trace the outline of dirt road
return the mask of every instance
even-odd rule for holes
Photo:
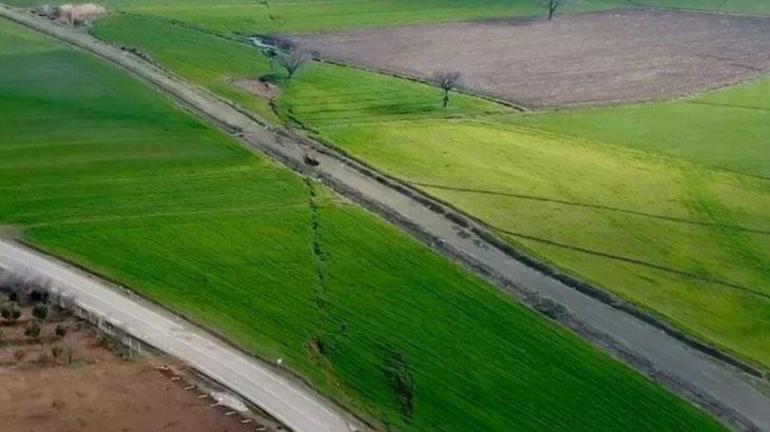
[[[87,35],[56,26],[23,13],[0,7],[1,15],[78,46],[121,66],[177,99],[181,103],[230,131],[237,131],[248,144],[298,170],[320,178],[341,193],[377,211],[434,248],[460,259],[467,265],[533,305],[549,304],[549,315],[572,328],[596,345],[625,361],[658,382],[709,410],[737,430],[770,430],[770,393],[766,383],[709,356],[637,317],[563,283],[523,264],[475,233],[459,226],[457,219],[436,203],[379,179],[353,162],[331,153],[320,152],[315,156],[320,165],[308,168],[303,162],[306,143],[267,129],[232,106],[128,53],[100,42]],[[145,307],[51,260],[7,242],[0,242],[0,265],[19,263],[30,265],[82,294],[83,298],[151,341],[235,390],[299,431],[344,430],[344,418],[328,410],[322,402],[293,387],[291,382],[276,376],[267,368],[221,344],[186,323]]]

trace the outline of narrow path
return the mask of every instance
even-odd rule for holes
[[[242,138],[254,148],[270,155],[295,170],[318,177],[341,193],[369,207],[440,251],[459,259],[467,266],[498,283],[501,288],[574,330],[599,347],[620,358],[656,381],[710,411],[737,430],[770,430],[770,391],[765,387],[767,383],[703,353],[657,327],[598,298],[577,290],[524,264],[497,247],[465,220],[440,204],[398,185],[335,153],[321,150],[316,156],[321,165],[313,168],[302,163],[306,150],[313,143],[280,130],[270,131],[252,118],[232,106],[146,62],[116,48],[100,42],[87,35],[56,26],[26,14],[0,6],[0,15],[80,47],[119,65],[172,96],[184,105]],[[259,405],[282,420],[295,414],[302,419],[298,431],[340,430],[330,426],[326,429],[308,429],[309,402],[292,395],[292,399],[264,401]],[[14,250],[12,244],[0,243],[8,251],[0,257],[0,263],[19,262],[34,265],[37,269],[59,277],[61,269],[42,257]],[[315,407],[318,416],[338,425],[340,418]],[[127,313],[110,305],[116,294],[106,293],[111,301],[103,304],[119,317],[125,317]],[[194,362],[202,360],[200,354],[181,352],[180,359]],[[234,371],[225,384],[237,387],[244,384]],[[91,283],[86,293],[97,300],[103,292]],[[198,335],[200,344],[217,344]],[[133,314],[139,313],[134,305],[128,305]],[[172,343],[175,338],[165,337],[166,343]],[[252,365],[242,364],[244,368],[256,367]],[[73,284],[85,281],[72,279]]]

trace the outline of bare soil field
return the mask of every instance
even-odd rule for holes
[[[229,408],[211,407],[212,399],[190,384],[192,379],[180,364],[160,371],[170,360],[162,358],[125,359],[119,348],[89,325],[61,311],[51,309],[51,315],[41,323],[39,336],[33,337],[24,333],[34,320],[28,307],[23,307],[19,319],[0,321],[0,384],[0,429],[10,431],[56,432],[85,431],[116,432],[173,431],[196,432],[252,432],[256,430],[272,431],[277,429],[260,426],[240,415],[225,415]]]
[[[770,19],[757,17],[716,15],[680,12],[630,9],[559,17],[550,22],[543,20],[503,20],[415,26],[365,31],[323,33],[290,37],[289,40],[323,57],[347,63],[424,78],[439,70],[461,71],[466,88],[529,106],[548,106],[614,103],[666,99],[732,84],[770,71]]]

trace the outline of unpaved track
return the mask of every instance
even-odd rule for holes
[[[0,14],[87,50],[123,67],[168,93],[186,106],[231,131],[240,131],[247,143],[294,168],[319,177],[342,193],[366,204],[441,251],[461,258],[465,264],[494,279],[509,291],[541,303],[545,299],[557,305],[557,319],[574,329],[598,346],[619,357],[662,384],[710,410],[737,430],[770,430],[770,396],[765,383],[691,348],[686,344],[640,319],[570,287],[523,264],[476,235],[457,226],[440,208],[362,172],[354,162],[345,160],[334,154],[318,153],[318,168],[303,168],[304,146],[297,141],[272,132],[231,106],[141,60],[130,54],[100,42],[87,35],[61,28],[23,13],[0,7]],[[318,407],[325,406],[316,399],[297,397],[298,390],[291,388],[292,383],[285,380],[280,384],[290,397],[261,388],[262,382],[243,380],[245,371],[254,368],[264,374],[266,382],[277,380],[267,369],[229,349],[229,356],[205,355],[194,350],[171,353],[212,375],[212,368],[226,367],[230,375],[218,380],[245,396],[251,396],[240,387],[248,383],[255,394],[270,395],[269,401],[253,401],[283,421],[295,416],[302,418],[294,426],[297,431],[345,430],[333,426],[313,429],[311,415],[327,419],[330,425],[343,418]],[[74,279],[53,261],[8,243],[0,242],[0,264],[26,263],[75,289],[82,283],[81,293],[118,320],[155,328],[158,320],[169,320],[155,311],[147,311],[139,305],[95,282],[82,278]],[[160,336],[165,344],[228,348],[180,320]],[[237,365],[222,364],[231,360],[230,355],[239,356]],[[189,334],[195,335],[192,345],[182,337]],[[139,337],[159,336],[151,330]]]

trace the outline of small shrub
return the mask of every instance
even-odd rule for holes
[[[42,303],[39,303],[35,304],[32,310],[32,315],[37,319],[41,321],[43,321],[47,318],[49,313],[49,309],[48,306]]]
[[[65,336],[67,332],[67,327],[62,324],[58,324],[55,329],[55,333],[57,337],[61,338]]]
[[[74,354],[74,350],[72,346],[67,344],[64,350],[65,356],[67,360],[67,364],[71,364],[73,361]]]
[[[0,315],[4,319],[10,321],[15,321],[19,319],[21,315],[21,311],[17,303],[5,303],[0,310]]]
[[[17,362],[20,362],[26,357],[27,353],[26,351],[22,349],[19,349],[14,352],[14,357]]]
[[[41,331],[41,327],[38,321],[32,321],[27,327],[24,332],[25,336],[26,336],[31,339],[37,339],[40,335]]]
[[[30,301],[34,303],[47,303],[49,299],[49,293],[46,291],[39,290],[37,289],[33,289],[30,293]]]
[[[56,360],[60,358],[64,351],[62,347],[57,345],[53,346],[50,349],[52,357]]]

